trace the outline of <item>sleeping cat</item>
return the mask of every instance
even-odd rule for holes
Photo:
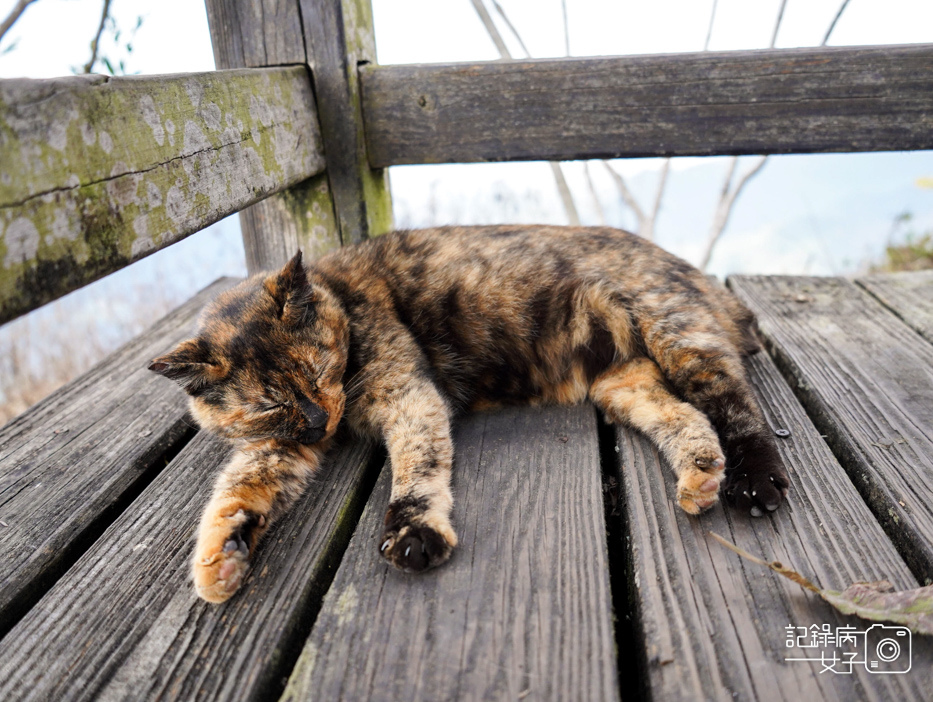
[[[789,485],[770,433],[746,380],[740,356],[757,350],[751,315],[737,300],[690,265],[637,236],[613,229],[540,226],[447,227],[391,234],[333,252],[305,268],[299,252],[279,273],[255,275],[219,297],[205,309],[197,336],[152,362],[150,369],[180,383],[190,396],[192,413],[203,428],[236,441],[237,451],[219,476],[200,525],[193,563],[195,589],[204,600],[221,603],[236,591],[259,539],[301,494],[342,418],[358,433],[383,439],[389,451],[393,487],[378,550],[395,567],[416,572],[445,562],[458,541],[451,523],[451,418],[458,412],[510,403],[576,403],[590,398],[612,422],[635,426],[653,440],[678,476],[676,501],[693,515],[715,504],[720,488],[736,507],[757,516],[778,508]]]

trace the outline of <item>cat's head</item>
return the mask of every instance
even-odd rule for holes
[[[150,363],[149,369],[178,382],[189,395],[192,412],[201,427],[225,437],[255,441],[272,439],[310,445],[332,436],[343,413],[345,398],[342,381],[346,364],[349,332],[346,314],[327,288],[309,280],[299,253],[279,272],[254,276],[218,296],[203,312],[198,334]]]

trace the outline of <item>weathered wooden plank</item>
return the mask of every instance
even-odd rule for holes
[[[259,200],[322,171],[324,164],[310,81],[303,67],[248,71],[229,71],[161,77],[76,77],[60,79],[0,81],[0,160],[5,165],[0,180],[0,323],[128,264]]]
[[[304,27],[308,58],[320,107],[318,112],[327,160],[327,171],[343,244],[354,243],[371,236],[387,232],[392,228],[392,211],[386,171],[371,169],[366,149],[359,85],[358,68],[376,61],[371,4],[368,0],[299,0]]]
[[[293,0],[207,0],[206,5],[216,68],[235,68],[303,64],[307,61],[302,33],[301,19],[297,2]]]
[[[770,350],[814,422],[915,574],[922,580],[933,580],[933,423],[933,346],[851,281],[834,278],[739,276],[729,279],[734,291],[756,314]]]
[[[933,343],[933,270],[884,274],[876,274],[856,279],[856,283],[866,289],[879,300],[929,341]]]
[[[868,151],[933,148],[933,45],[829,48],[602,58],[564,59],[420,66],[365,66],[360,70],[368,156],[374,169],[396,164],[661,156]]]
[[[851,625],[863,632],[871,623],[837,614],[829,604],[760,566],[742,560],[707,536],[712,530],[753,553],[784,563],[827,587],[842,587],[856,581],[888,579],[901,588],[917,587],[917,583],[804,412],[771,360],[762,354],[750,361],[750,378],[772,427],[790,429],[790,436],[778,442],[792,485],[786,504],[774,513],[757,520],[719,506],[698,518],[684,514],[674,502],[675,481],[672,471],[643,436],[625,429],[616,431],[629,579],[634,588],[635,638],[645,644],[642,663],[650,700],[834,700],[926,700],[933,683],[933,645],[913,637],[913,670],[904,676],[871,674],[861,662],[850,674],[823,672],[821,663],[787,662],[786,658],[832,656],[836,646],[811,650],[786,647],[786,627],[837,626]]]
[[[42,600],[4,639],[4,654],[0,660],[0,698],[23,700],[244,700],[271,699],[282,686],[366,498],[372,447],[360,442],[344,442],[325,465],[322,474],[288,517],[274,527],[258,551],[253,567],[238,595],[222,606],[206,604],[194,595],[188,567],[198,516],[210,492],[213,472],[228,456],[228,444],[203,433],[197,436]]]
[[[341,244],[327,174],[321,174],[241,211],[240,218],[248,271],[252,273],[281,267],[300,247],[309,261]],[[307,64],[298,0],[206,0],[206,6],[217,68],[256,67],[292,63]]]
[[[5,632],[114,519],[119,510],[165,466],[165,456],[190,434],[186,400],[182,391],[146,370],[149,361],[190,334],[193,323],[205,303],[235,281],[221,279],[90,370],[0,429],[0,563],[0,633]]]
[[[594,410],[583,406],[574,408],[519,409],[469,416],[455,429],[454,520],[461,541],[450,562],[437,569],[417,575],[398,572],[385,564],[376,552],[389,492],[388,467],[383,471],[282,699],[377,700],[530,699],[540,700],[619,699]]]

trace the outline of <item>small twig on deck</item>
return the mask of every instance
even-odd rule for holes
[[[555,181],[568,221],[571,225],[578,226],[581,222],[571,192],[564,176],[560,162],[550,162]],[[470,0],[476,12],[497,49],[502,59],[512,59],[511,54],[482,0]],[[499,4],[493,0],[494,6],[520,44],[523,51],[530,57],[529,53],[517,31]]]
[[[707,533],[724,546],[744,558],[760,565],[765,566],[796,583],[802,587],[818,594],[822,594],[822,590],[806,578],[791,569],[786,567],[778,561],[773,561],[769,562],[755,556],[730,542],[714,532],[711,531]]]
[[[1,41],[8,31],[18,20],[28,6],[37,0],[19,0],[16,5],[6,18],[0,25],[0,39]]]
[[[96,34],[91,43],[91,56],[89,60],[82,69],[84,74],[89,74],[93,69],[94,65],[97,61],[99,48],[99,42],[110,14],[110,8],[111,0],[104,0],[99,26]]]

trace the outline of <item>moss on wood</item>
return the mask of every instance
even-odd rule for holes
[[[282,68],[145,78],[82,77],[44,81],[0,81],[0,159],[5,166],[0,177],[0,323],[148,254],[250,204],[320,172],[324,166],[310,85],[304,68]]]

